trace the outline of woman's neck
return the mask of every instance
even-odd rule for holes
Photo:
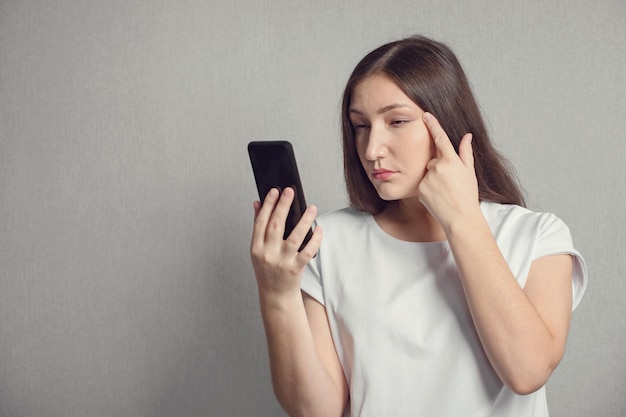
[[[380,213],[374,216],[377,223],[382,230],[394,237],[401,240],[415,242],[430,242],[443,241],[447,240],[446,236],[441,226],[438,222],[420,202],[412,203],[401,201],[394,201],[388,203],[384,210]]]

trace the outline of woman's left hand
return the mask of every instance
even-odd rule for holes
[[[447,233],[453,221],[459,220],[466,216],[474,216],[480,213],[478,190],[478,185],[475,173],[471,133],[465,134],[460,143],[458,156],[448,136],[434,116],[429,113],[424,113],[423,119],[435,144],[436,154],[427,164],[427,173],[419,185],[420,201],[438,221]]]

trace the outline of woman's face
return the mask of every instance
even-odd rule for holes
[[[419,197],[418,186],[426,173],[426,165],[435,155],[434,143],[422,118],[424,111],[416,104],[389,78],[383,75],[372,75],[362,80],[354,89],[349,109],[349,117],[354,130],[356,149],[363,168],[381,198],[387,201],[414,199],[417,201]]]

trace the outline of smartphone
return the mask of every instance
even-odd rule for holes
[[[277,188],[280,192],[287,187],[291,187],[295,192],[294,200],[287,217],[283,239],[287,238],[299,221],[307,207],[292,145],[287,141],[253,141],[248,144],[248,151],[260,200],[263,201],[270,189]],[[309,230],[299,249],[300,252],[312,236],[312,230]]]

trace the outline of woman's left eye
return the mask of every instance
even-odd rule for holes
[[[397,120],[393,120],[391,121],[391,125],[401,125],[409,122],[409,120],[399,119]]]

